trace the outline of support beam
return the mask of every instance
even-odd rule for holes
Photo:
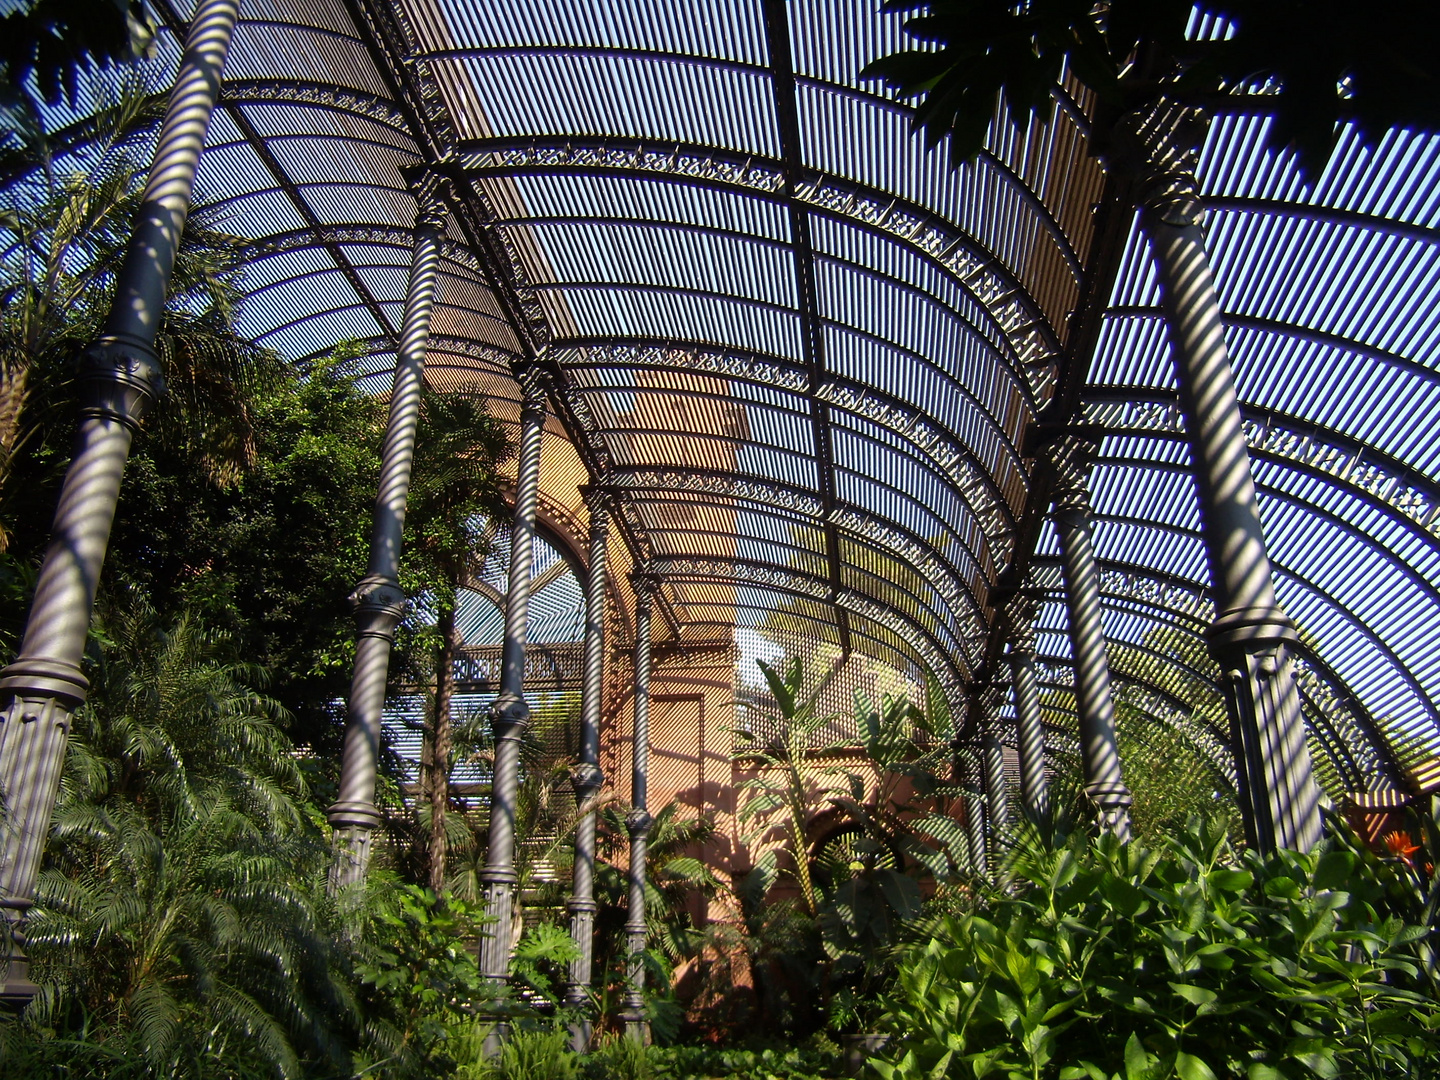
[[[1222,670],[1222,687],[1230,716],[1242,808],[1249,842],[1263,853],[1282,848],[1309,850],[1322,838],[1319,791],[1314,779],[1294,670],[1293,648],[1298,642],[1297,629],[1278,603],[1264,538],[1224,326],[1202,232],[1203,208],[1194,174],[1196,153],[1192,119],[1178,109],[1161,107],[1135,121],[1132,134],[1144,163],[1140,218],[1154,256],[1193,465],[1217,615],[1207,634],[1210,650]]]
[[[1046,772],[1046,749],[1038,682],[1035,670],[1035,604],[1017,599],[1009,607],[1007,614],[1011,636],[1008,658],[1011,671],[1017,734],[1022,812],[1033,825],[1043,828],[1052,820]]]
[[[519,373],[524,393],[501,664],[500,690],[492,707],[491,722],[495,746],[486,867],[479,873],[486,913],[490,921],[480,943],[480,972],[498,988],[506,986],[513,943],[513,914],[517,877],[514,866],[515,833],[521,742],[531,714],[524,696],[525,656],[542,445],[547,412],[547,396],[538,371],[530,366]],[[497,1020],[486,1039],[485,1052],[489,1057],[497,1056],[504,1027]]]
[[[392,646],[405,610],[405,597],[397,577],[423,388],[427,338],[437,284],[441,242],[446,214],[442,189],[433,185],[420,193],[402,332],[398,348],[373,519],[368,571],[350,597],[357,625],[357,651],[349,697],[339,793],[327,816],[332,827],[333,858],[328,884],[333,896],[365,880],[374,831],[382,819],[374,803],[382,719]]]
[[[987,715],[982,721],[982,752],[987,819],[988,823],[989,859],[993,865],[999,865],[1001,853],[999,849],[1001,834],[1008,828],[1010,817],[1008,790],[1005,773],[1003,745],[999,737],[996,718],[987,708]]]
[[[594,870],[596,847],[596,819],[593,807],[604,780],[599,764],[600,728],[604,689],[604,637],[608,563],[609,508],[605,497],[592,491],[586,493],[591,515],[589,574],[586,590],[586,618],[584,634],[584,677],[578,764],[571,776],[580,818],[576,829],[572,895],[568,903],[571,935],[579,947],[579,955],[571,964],[564,1003],[578,1013],[570,1028],[571,1048],[579,1054],[587,1049],[593,1029],[593,1019],[590,1015],[594,924],[597,907],[594,897]]]
[[[650,577],[637,575],[633,578],[636,608],[634,719],[632,743],[631,809],[625,818],[630,839],[628,879],[627,944],[627,986],[621,1018],[625,1022],[626,1037],[643,1044],[649,1041],[650,1031],[644,1008],[644,953],[647,943],[645,894],[648,839],[653,820],[648,811],[649,720],[651,657],[651,613],[655,584]]]
[[[990,871],[986,835],[986,811],[981,772],[981,767],[976,749],[972,746],[957,748],[955,763],[956,779],[962,792],[966,837],[971,859],[971,870],[978,879],[988,879]]]
[[[23,950],[23,921],[30,908],[57,790],[72,716],[90,688],[80,668],[96,592],[133,436],[152,401],[164,390],[155,342],[178,247],[189,210],[198,161],[219,92],[221,76],[237,18],[237,0],[199,0],[191,22],[134,227],[116,282],[115,299],[99,339],[83,353],[79,374],[81,409],[73,455],[63,485],[18,658],[0,674],[0,783],[4,813],[0,844],[0,912],[8,936],[0,1002],[13,1009],[23,1008],[37,992]]]
[[[1127,841],[1130,837],[1129,807],[1133,799],[1123,780],[1117,744],[1111,682],[1101,610],[1098,572],[1091,539],[1087,478],[1092,448],[1075,438],[1064,435],[1047,448],[1056,472],[1054,521],[1059,535],[1075,676],[1075,691],[1086,793],[1095,806],[1098,825]]]

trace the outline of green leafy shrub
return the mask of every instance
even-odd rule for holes
[[[462,1044],[478,1009],[495,995],[479,968],[474,943],[485,917],[480,910],[454,898],[438,899],[432,891],[413,885],[397,886],[374,874],[355,946],[355,974],[366,991],[372,1051],[380,1056],[366,1067],[375,1075],[397,1075],[411,1069],[422,1074],[446,1075],[457,1059],[469,1056]]]
[[[1440,1006],[1422,991],[1419,947],[1430,932],[1387,913],[1387,869],[1333,839],[1308,856],[1284,851],[1268,858],[1232,850],[1223,825],[1195,820],[1161,852],[1113,839],[1077,839],[1053,851],[1028,843],[1009,861],[1012,893],[994,895],[973,914],[943,916],[930,936],[906,950],[886,1006],[894,1051],[872,1063],[884,1080],[955,1077],[1163,1080],[1244,1076],[1249,1080],[1312,1077],[1436,1076]]]
[[[676,1047],[650,1052],[653,1075],[672,1080],[696,1080],[700,1078],[723,1077],[733,1080],[814,1080],[837,1075],[838,1058],[810,1047],[770,1048],[756,1050],[703,1047]]]
[[[499,1056],[491,1061],[479,1060],[455,1073],[456,1080],[572,1080],[580,1075],[580,1059],[568,1048],[569,1036],[564,1029],[515,1030],[502,1044]]]
[[[512,978],[518,983],[530,989],[538,998],[551,1007],[557,1006],[563,994],[570,964],[579,958],[580,950],[573,938],[562,928],[550,923],[540,923],[526,931],[514,949],[512,964]]]

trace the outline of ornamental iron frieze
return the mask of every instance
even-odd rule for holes
[[[398,227],[374,225],[322,225],[315,227],[306,227],[247,242],[240,248],[247,260],[254,260],[281,253],[314,248],[318,243],[367,245],[399,248],[408,253],[414,244],[414,230]],[[478,275],[481,271],[480,262],[467,247],[442,238],[440,248],[442,259]]]
[[[1045,319],[1023,288],[988,255],[972,249],[973,242],[963,231],[899,207],[897,201],[861,195],[845,183],[821,176],[796,192],[799,200],[868,225],[917,250],[948,273],[993,318],[1008,347],[1011,360],[1023,376],[1036,403],[1042,406],[1052,396],[1057,376],[1057,358],[1061,348]]]
[[[623,344],[559,346],[552,348],[549,354],[562,364],[592,364],[603,367],[654,367],[697,372],[762,384],[798,394],[807,393],[808,377],[801,368],[751,356],[687,346],[621,343]]]
[[[720,154],[708,155],[677,147],[672,151],[625,145],[556,145],[531,144],[495,148],[462,155],[460,164],[470,169],[562,168],[620,170],[665,174],[747,188],[767,194],[779,194],[785,187],[784,172],[778,164],[736,160]]]
[[[392,127],[410,141],[404,113],[390,101],[354,90],[326,84],[271,79],[261,80],[227,80],[222,84],[221,99],[224,103],[236,105],[259,104],[303,105],[326,108],[341,113],[359,116],[383,126]]]
[[[880,232],[921,254],[955,280],[993,320],[1005,350],[1038,407],[1048,401],[1055,387],[1059,342],[1039,309],[1009,272],[963,231],[937,218],[927,218],[893,198],[862,191],[840,178],[817,175],[795,188],[796,201]],[[459,155],[462,168],[500,174],[517,169],[613,170],[682,177],[751,190],[767,196],[779,196],[785,189],[784,169],[778,163],[678,147],[668,149],[620,144],[552,145],[535,142],[511,146],[487,147]]]
[[[1139,572],[1120,571],[1102,567],[1100,575],[1100,592],[1107,598],[1157,609],[1207,627],[1214,617],[1213,605],[1203,587],[1197,584],[1189,586],[1156,578]],[[1058,559],[1042,557],[1036,561],[1032,572],[1036,588],[1049,592],[1060,592],[1064,586]]]
[[[469,359],[486,363],[510,372],[518,357],[513,353],[470,338],[459,338],[443,335],[430,335],[427,340],[427,351],[431,353],[444,353],[458,355]]]
[[[1259,454],[1296,463],[1358,489],[1434,537],[1440,538],[1440,493],[1416,487],[1384,466],[1364,461],[1364,450],[1351,450],[1329,444],[1317,433],[1296,432],[1277,422],[1261,423],[1249,418],[1243,424],[1249,448]],[[1154,432],[1179,437],[1185,434],[1184,418],[1177,404],[1165,402],[1101,402],[1086,405],[1086,421],[1116,432]]]
[[[727,474],[703,473],[677,469],[636,469],[612,469],[605,479],[605,486],[628,491],[678,491],[709,494],[748,501],[817,518],[823,509],[819,498],[801,492]]]

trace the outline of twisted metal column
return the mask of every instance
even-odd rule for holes
[[[492,709],[491,723],[495,745],[486,867],[479,873],[489,924],[479,946],[481,974],[499,986],[507,982],[513,934],[514,891],[518,880],[514,867],[515,825],[521,742],[531,714],[524,696],[526,641],[542,445],[547,406],[545,391],[538,372],[529,368],[520,374],[525,395],[521,413],[521,430],[501,664],[500,688]],[[503,1032],[498,1022],[486,1040],[486,1053],[497,1054]]]
[[[1127,841],[1130,837],[1129,807],[1133,799],[1123,779],[1116,739],[1114,710],[1109,665],[1101,613],[1099,578],[1091,540],[1089,502],[1086,483],[1091,448],[1073,438],[1063,437],[1048,448],[1057,473],[1054,517],[1060,541],[1075,677],[1075,693],[1086,793],[1095,805],[1098,825]]]
[[[628,908],[626,924],[628,962],[625,1004],[621,1014],[628,1038],[643,1043],[648,1042],[650,1033],[644,1007],[644,954],[647,943],[645,900],[647,846],[653,819],[648,812],[649,717],[651,661],[651,613],[654,584],[649,578],[638,575],[634,579],[636,603],[635,686],[632,756],[632,807],[626,819],[630,840],[628,880]]]
[[[1012,604],[1009,618],[1011,642],[1008,658],[1011,669],[1016,719],[1022,811],[1031,824],[1042,826],[1051,818],[1046,771],[1046,750],[1038,683],[1035,670],[1034,606]]]
[[[0,827],[0,912],[8,937],[0,1003],[20,1009],[37,993],[23,949],[23,922],[30,906],[56,795],[72,717],[90,688],[80,666],[132,438],[151,402],[163,392],[160,361],[154,347],[178,247],[189,209],[196,171],[237,17],[237,0],[199,0],[191,22],[132,233],[117,280],[115,297],[100,337],[82,355],[79,375],[81,406],[73,456],[66,473],[18,658],[0,674],[0,793],[3,797],[3,823]]]
[[[990,854],[992,861],[998,861],[998,846],[1001,834],[1009,824],[1010,813],[1007,783],[1005,774],[1003,745],[999,737],[996,718],[992,716],[984,723],[981,746],[983,762],[987,816],[989,827]]]
[[[965,809],[965,825],[967,842],[970,852],[973,872],[980,878],[987,878],[990,872],[987,845],[986,808],[982,780],[982,770],[975,748],[969,747],[957,756],[957,779],[962,790]]]
[[[604,628],[608,567],[609,510],[602,496],[590,496],[590,524],[589,575],[586,591],[586,620],[584,638],[584,681],[578,766],[571,775],[580,817],[576,832],[572,895],[568,903],[571,935],[579,947],[579,955],[571,965],[564,1001],[581,1015],[570,1027],[571,1047],[578,1053],[587,1049],[593,1029],[590,1015],[594,926],[597,905],[594,899],[594,871],[596,840],[595,800],[604,782],[599,764],[600,728],[604,686]]]
[[[1193,464],[1217,615],[1207,634],[1210,651],[1223,672],[1222,685],[1230,717],[1242,808],[1249,841],[1263,853],[1279,847],[1308,850],[1321,839],[1320,793],[1314,778],[1291,656],[1299,636],[1275,596],[1221,313],[1202,233],[1203,210],[1194,176],[1194,138],[1182,138],[1183,110],[1170,109],[1137,119],[1133,135],[1145,149],[1145,191],[1140,220],[1154,253]]]
[[[357,625],[357,650],[349,697],[339,793],[327,816],[332,828],[333,859],[327,885],[332,896],[364,880],[368,868],[373,834],[382,819],[374,803],[379,745],[390,657],[397,627],[404,615],[406,599],[397,578],[423,385],[428,331],[435,294],[446,210],[440,188],[433,186],[422,192],[416,222],[402,333],[398,347],[373,520],[368,570],[350,597]]]

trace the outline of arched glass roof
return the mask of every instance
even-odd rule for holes
[[[350,337],[371,343],[380,391],[401,316],[417,175],[427,169],[452,179],[454,195],[427,370],[437,386],[479,388],[512,420],[519,410],[512,364],[536,360],[551,376],[558,423],[586,474],[621,499],[624,541],[638,565],[661,578],[665,632],[698,640],[762,623],[938,676],[954,699],[1003,679],[1002,600],[1023,588],[1040,601],[1040,649],[1053,690],[1069,679],[1056,545],[1026,441],[1041,409],[1075,410],[1100,441],[1092,487],[1108,629],[1124,691],[1162,722],[1214,675],[1161,643],[1194,639],[1208,620],[1207,570],[1154,275],[1130,206],[1087,147],[1088,101],[1078,89],[1056,90],[1046,122],[997,116],[981,159],[956,171],[909,132],[909,108],[857,77],[867,62],[902,46],[898,17],[876,15],[874,0],[646,0],[595,6],[539,0],[245,0],[199,184],[252,246],[243,328],[288,356],[315,355]],[[1306,188],[1287,161],[1262,149],[1264,118],[1237,113],[1212,123],[1200,167],[1210,242],[1281,600],[1305,636],[1302,691],[1331,792],[1416,784],[1440,741],[1440,443],[1433,434],[1440,416],[1440,139],[1399,130],[1369,151],[1347,134],[1326,173]],[[187,16],[184,4],[159,0],[162,69]]]

